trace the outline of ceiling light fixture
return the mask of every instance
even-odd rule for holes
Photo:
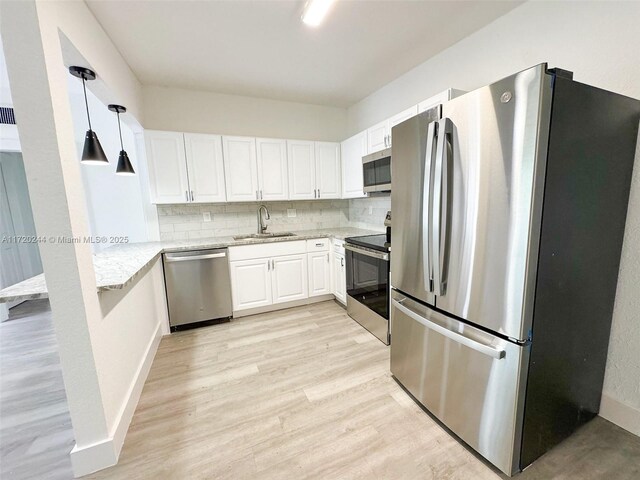
[[[111,104],[107,106],[109,110],[117,114],[120,141],[121,145],[121,150],[119,156],[116,172],[116,174],[121,175],[135,175],[135,170],[134,170],[127,153],[124,149],[122,137],[120,117],[120,113],[126,112],[126,107],[119,105]]]
[[[68,71],[74,76],[82,79],[85,103],[87,114],[89,128],[86,133],[83,151],[81,159],[81,163],[87,164],[104,165],[108,165],[108,160],[95,132],[92,130],[86,91],[86,86],[85,82],[88,80],[95,80],[96,76],[95,72],[87,68],[76,66],[71,66]]]
[[[316,27],[320,25],[320,24],[327,14],[335,0],[309,0],[306,5],[302,17],[302,21],[309,26]]]

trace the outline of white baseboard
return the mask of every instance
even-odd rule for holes
[[[603,393],[601,400],[600,410],[599,415],[626,430],[640,437],[640,410],[617,400]]]
[[[76,444],[70,454],[73,469],[75,477],[80,477],[114,465],[117,463],[130,423],[132,419],[162,336],[162,326],[159,322],[148,345],[143,358],[137,370],[134,380],[129,389],[126,402],[123,404],[109,438],[97,443],[79,448]]]
[[[330,300],[336,297],[332,294],[325,294],[294,301],[270,305],[263,307],[259,307],[237,311],[233,311],[233,317],[238,318],[246,316],[264,313],[296,307],[303,306]]]
[[[75,478],[83,476],[114,465],[117,463],[118,457],[111,438],[108,438],[103,441],[79,448],[77,444],[75,445],[70,453],[70,457]]]
[[[135,380],[131,385],[127,396],[127,400],[123,406],[119,414],[112,432],[113,441],[118,455],[119,456],[124,440],[148,375],[162,337],[162,331],[160,322],[157,326],[153,336],[148,345],[143,358],[136,373]]]

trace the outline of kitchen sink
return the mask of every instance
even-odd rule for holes
[[[281,233],[263,233],[249,234],[239,235],[232,237],[236,240],[257,239],[272,238],[289,237],[297,235],[290,232],[283,232]]]

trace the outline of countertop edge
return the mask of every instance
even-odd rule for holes
[[[97,293],[124,289],[151,266],[163,253],[212,248],[226,248],[238,246],[256,245],[270,243],[294,241],[302,241],[315,238],[343,239],[352,236],[383,233],[378,231],[353,227],[341,227],[316,232],[311,231],[303,232],[294,236],[239,240],[221,240],[220,242],[200,243],[194,240],[192,245],[186,244],[180,246],[180,241],[176,241],[176,246],[166,245],[158,245],[150,255],[149,259],[145,261],[137,270],[122,281],[102,284],[97,280]],[[15,293],[4,296],[0,289],[0,304],[21,300],[28,300],[48,298],[48,293],[43,273],[8,287],[6,290],[14,288],[22,283],[35,281],[36,287],[23,294]],[[353,235],[342,232],[330,232],[330,230],[348,230],[353,229]],[[95,257],[104,259],[108,254],[106,249]]]

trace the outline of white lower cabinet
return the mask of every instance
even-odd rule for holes
[[[282,303],[304,299],[309,297],[307,278],[307,259],[305,254],[293,255],[272,258],[272,280],[273,304]]]
[[[330,254],[327,250],[326,252],[316,252],[307,254],[309,273],[309,297],[331,294],[331,273]]]
[[[334,278],[334,289],[333,293],[338,301],[346,305],[346,275],[345,256],[342,254],[333,253],[333,262],[334,266],[333,270]]]
[[[232,291],[233,311],[267,306],[272,304],[272,290],[271,259],[261,258],[246,260],[234,261],[230,263],[230,270]]]
[[[346,305],[346,265],[344,245],[344,241],[336,239],[334,239],[332,245],[332,292],[338,301]]]
[[[238,312],[245,310],[261,308],[333,294],[332,268],[331,264],[332,254],[329,239],[320,237],[319,239],[301,240],[229,247],[230,272],[232,289],[233,311]],[[265,308],[270,311],[276,308]]]

